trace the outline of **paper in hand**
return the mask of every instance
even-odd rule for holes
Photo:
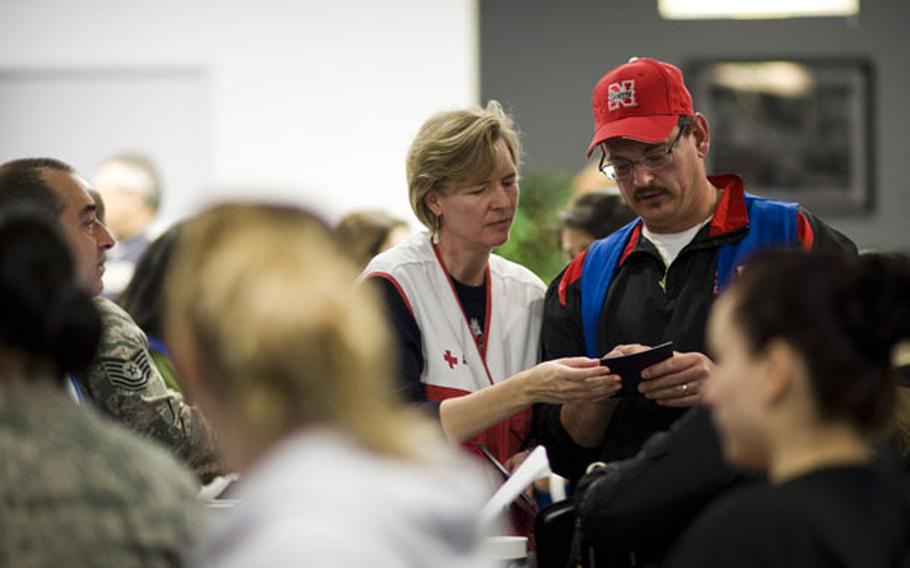
[[[547,455],[544,446],[537,446],[491,498],[481,511],[481,522],[488,527],[514,500],[520,496],[527,487],[537,479],[549,476],[551,472]]]
[[[638,386],[641,381],[641,372],[648,367],[671,357],[673,353],[673,342],[670,341],[643,351],[629,355],[605,358],[600,360],[602,366],[608,366],[611,373],[620,375],[622,382],[622,387],[616,396],[632,396],[639,395]]]

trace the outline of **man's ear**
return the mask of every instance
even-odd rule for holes
[[[695,113],[692,126],[692,132],[695,142],[696,151],[699,158],[704,159],[708,154],[710,147],[710,130],[708,122],[705,116],[700,113]]]

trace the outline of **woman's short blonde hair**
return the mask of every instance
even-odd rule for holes
[[[236,417],[237,425],[263,448],[296,429],[312,425],[341,429],[372,450],[387,454],[411,455],[415,429],[432,428],[410,411],[399,407],[391,386],[392,351],[388,331],[370,288],[355,283],[355,267],[339,254],[323,221],[300,209],[262,205],[224,205],[209,210],[188,223],[180,237],[165,288],[165,331],[167,338],[189,339],[202,363],[205,374],[196,381],[223,414]]]
[[[425,203],[426,195],[435,190],[446,194],[454,185],[468,183],[487,178],[496,166],[496,142],[504,140],[516,167],[520,164],[521,150],[519,135],[512,120],[503,110],[502,106],[495,100],[489,102],[485,109],[477,107],[440,113],[433,116],[424,123],[412,144],[407,155],[407,173],[410,204],[419,221],[433,232],[437,226],[436,217]]]

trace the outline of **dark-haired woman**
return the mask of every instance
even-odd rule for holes
[[[587,249],[594,241],[606,237],[632,220],[636,216],[626,204],[618,191],[596,190],[576,196],[567,207],[559,215],[560,222],[558,232],[560,249],[567,260],[571,260]]]
[[[746,268],[743,275],[717,303],[710,318],[709,337],[719,364],[706,393],[728,462],[767,473],[769,484],[756,484],[726,496],[708,509],[680,539],[670,566],[849,566],[864,567],[905,566],[910,543],[910,506],[898,475],[877,462],[871,443],[885,431],[893,415],[895,388],[891,357],[894,346],[910,336],[910,259],[896,256],[868,256],[852,259],[783,252],[762,256]]]
[[[77,284],[68,248],[55,222],[32,210],[0,211],[0,457],[0,566],[176,566],[199,519],[194,506],[196,489],[188,473],[163,450],[139,439],[127,431],[99,417],[91,407],[78,405],[65,393],[65,375],[85,369],[94,355],[101,332],[101,319],[90,299]]]
[[[139,258],[133,275],[117,301],[129,314],[147,336],[150,356],[168,387],[177,391],[181,390],[180,382],[171,360],[169,351],[162,337],[163,297],[163,289],[165,274],[174,251],[177,240],[184,225],[180,223],[171,227],[150,243]]]

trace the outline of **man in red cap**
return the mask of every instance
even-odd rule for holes
[[[705,343],[705,328],[710,306],[752,252],[762,248],[786,246],[857,252],[851,241],[797,205],[764,199],[745,192],[742,181],[734,175],[707,176],[704,163],[711,143],[708,119],[696,111],[679,68],[650,58],[635,58],[605,74],[592,91],[595,133],[586,153],[600,152],[600,171],[616,182],[626,202],[638,218],[578,255],[551,284],[546,296],[542,336],[543,359],[582,355],[597,357],[631,354],[672,340],[673,356],[642,370],[636,391],[599,402],[536,406],[534,436],[547,447],[552,470],[571,479],[579,479],[591,462],[614,462],[586,477],[578,487],[576,515],[587,542],[600,542],[599,560],[605,555],[622,565],[632,557],[638,562],[658,562],[673,539],[707,501],[741,477],[725,467],[717,437],[706,411],[700,407],[678,420],[688,408],[697,405],[713,365]]]
[[[707,117],[695,111],[681,71],[674,65],[648,58],[635,58],[605,74],[592,91],[595,134],[588,148],[588,156],[599,150],[601,171],[615,182],[637,219],[575,258],[550,286],[546,299],[542,338],[545,359],[586,354],[590,357],[631,353],[672,340],[674,347],[673,357],[644,369],[636,394],[604,401],[538,408],[538,427],[557,471],[576,479],[591,461],[632,457],[652,434],[668,429],[687,408],[697,404],[713,365],[705,347],[705,323],[714,298],[736,274],[748,255],[758,249],[783,245],[855,251],[854,243],[797,205],[759,198],[744,192],[742,181],[735,174],[708,176],[704,167],[711,140]]]

